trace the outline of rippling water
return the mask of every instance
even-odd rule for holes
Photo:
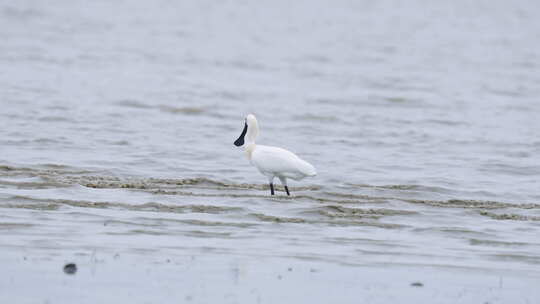
[[[539,300],[540,262],[540,6],[536,1],[406,1],[212,2],[58,1],[48,2],[0,2],[0,249],[0,262],[9,274],[1,279],[3,301],[89,302],[131,299],[136,293],[141,301],[160,303],[174,299],[181,302],[269,303],[297,302],[384,303],[405,299],[414,303],[435,298],[441,303],[532,303]],[[232,143],[242,130],[244,114],[256,113],[262,130],[258,142],[288,148],[316,166],[318,177],[291,184],[292,197],[285,197],[278,186],[278,196],[271,198],[265,180]],[[80,272],[69,279],[60,270],[66,262],[78,262]],[[424,288],[409,285],[420,279]],[[40,295],[25,292],[29,285]]]

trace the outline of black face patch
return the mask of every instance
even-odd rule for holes
[[[247,124],[246,122],[243,130],[240,136],[234,143],[234,145],[239,147],[243,145],[244,145],[244,138],[247,132]]]

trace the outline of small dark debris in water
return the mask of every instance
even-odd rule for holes
[[[189,295],[185,297],[186,302],[187,301],[191,301],[192,300],[192,296]]]
[[[410,286],[417,287],[423,287],[423,283],[419,282],[414,282],[410,284],[412,285]]]
[[[23,260],[27,260],[27,257],[25,256],[24,255]]]
[[[167,259],[166,262],[169,263],[170,263],[170,259]]]
[[[64,265],[63,271],[67,274],[72,275],[76,273],[77,269],[77,268],[76,264],[72,263],[71,263]]]
[[[312,269],[311,267],[310,272],[315,273],[313,272],[317,272],[317,270],[313,268]]]
[[[289,267],[288,270],[290,272],[293,270],[292,267]]]
[[[119,253],[117,253],[114,255],[114,259],[116,259],[120,257]]]
[[[277,276],[278,280],[282,280],[282,276],[280,275]]]

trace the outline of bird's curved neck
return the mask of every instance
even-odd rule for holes
[[[246,147],[251,144],[255,144],[255,141],[259,133],[259,129],[258,124],[256,121],[248,121],[247,124],[248,125],[247,132],[245,137],[246,143]]]
[[[251,161],[252,157],[252,154],[256,147],[256,145],[253,141],[253,143],[250,143],[246,144],[245,149],[246,154],[247,158]]]

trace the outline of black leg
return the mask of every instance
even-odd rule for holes
[[[274,188],[273,183],[270,183],[271,196],[272,195],[274,195]]]
[[[285,189],[288,196],[290,196],[289,190],[287,186],[284,186]]]

